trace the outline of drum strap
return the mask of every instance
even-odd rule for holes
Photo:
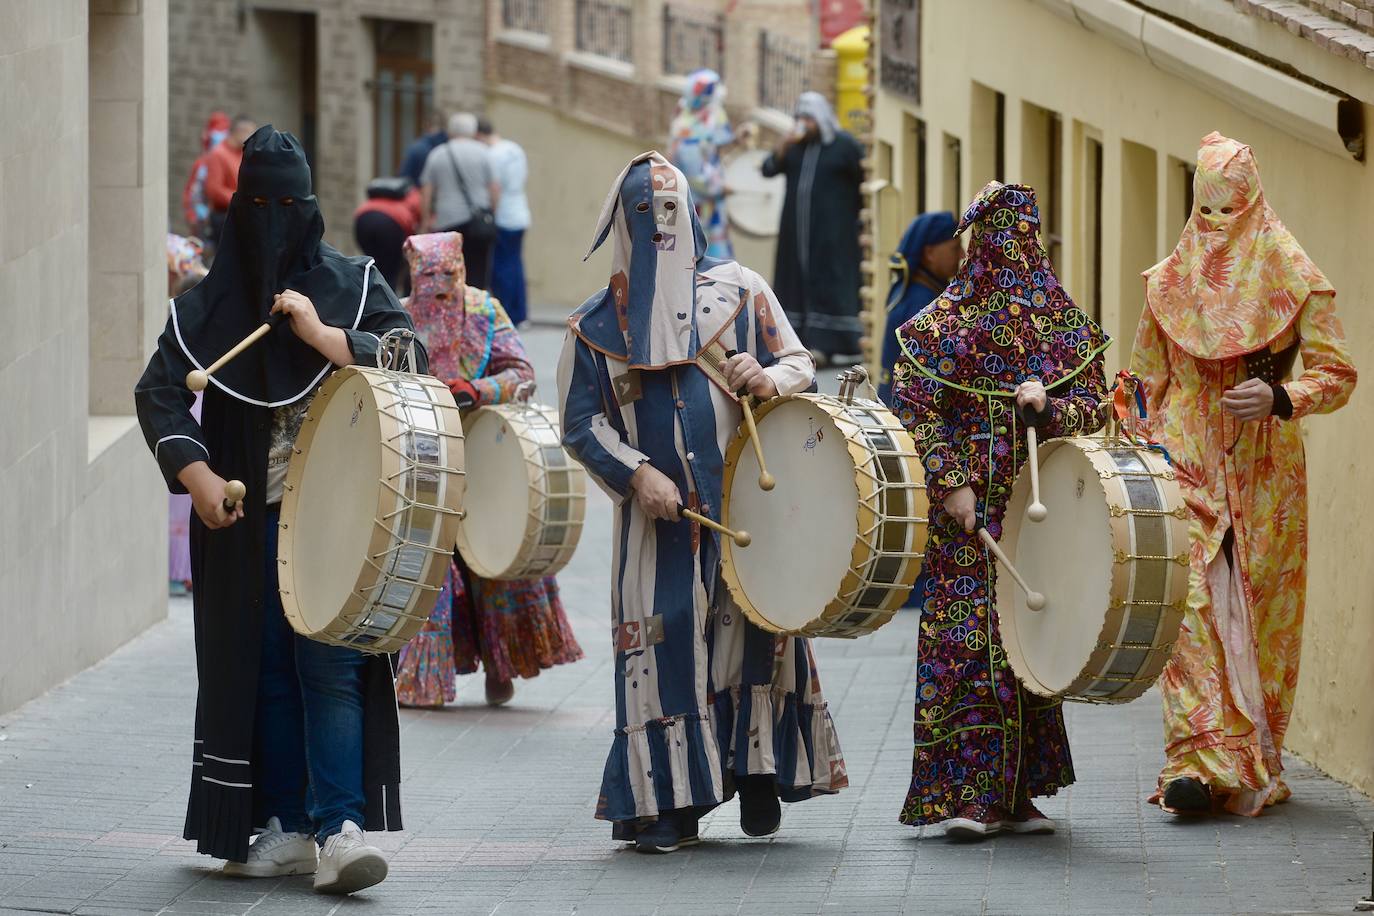
[[[470,380],[480,379],[484,376],[492,355],[497,316],[489,293],[484,293],[483,304],[487,321],[486,338],[482,357],[478,366],[473,372]]]

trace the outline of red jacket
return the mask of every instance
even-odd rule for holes
[[[411,188],[404,199],[400,200],[384,198],[369,198],[354,211],[354,220],[366,212],[379,212],[389,217],[401,227],[408,236],[416,233],[421,215],[421,196],[418,189]]]
[[[237,186],[237,179],[242,157],[242,148],[231,148],[230,142],[222,142],[208,153],[207,172],[205,183],[205,193],[212,209],[222,212],[227,210],[232,196]]]

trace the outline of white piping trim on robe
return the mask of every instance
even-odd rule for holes
[[[274,408],[293,403],[315,389],[331,371],[335,368],[331,362],[326,361],[326,365],[314,379],[299,393],[289,398],[273,402],[266,402],[245,396],[225,385],[214,375],[209,376],[209,381],[221,390],[232,397],[245,403],[263,407]],[[204,372],[204,368],[191,353],[181,334],[175,300],[171,298],[170,303],[174,332],[182,352],[195,368]],[[362,288],[362,292],[355,317],[348,330],[356,330],[362,316],[368,291],[370,274],[374,263],[374,259],[369,259],[365,266]]]

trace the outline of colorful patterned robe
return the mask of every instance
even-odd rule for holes
[[[403,706],[440,706],[456,698],[455,675],[474,673],[480,665],[497,680],[537,676],[540,670],[582,659],[583,653],[566,618],[555,577],[507,582],[486,580],[467,571],[456,553],[429,619],[419,634],[401,650],[397,672],[397,698]],[[500,303],[486,291],[464,285],[460,243],[455,232],[412,237],[407,244],[416,294],[403,303],[415,320],[417,330],[435,355],[429,372],[447,382],[462,379],[472,382],[480,406],[512,401],[521,385],[535,379],[519,335]],[[452,308],[452,299],[435,297],[432,284],[446,290],[455,285],[463,291],[463,310]]]
[[[615,657],[616,729],[605,769],[596,817],[616,822],[619,837],[625,822],[655,819],[661,811],[718,805],[733,795],[734,776],[772,774],[782,800],[797,801],[847,786],[843,760],[807,640],[765,633],[746,620],[719,579],[720,539],[693,522],[649,520],[632,494],[629,478],[645,460],[674,480],[687,505],[716,519],[720,517],[724,452],[743,420],[739,404],[690,362],[653,370],[631,370],[615,291],[598,292],[574,314],[559,370],[565,445],[615,503],[611,612]],[[700,262],[695,288],[696,340],[717,340],[727,348],[753,353],[784,395],[805,390],[815,377],[812,363],[769,288],[756,273],[733,262]]]
[[[1348,401],[1357,379],[1334,307],[1333,293],[1313,293],[1290,330],[1268,345],[1273,353],[1298,344],[1303,373],[1282,386],[1292,404],[1292,420],[1271,416],[1259,422],[1239,423],[1221,408],[1222,393],[1250,377],[1243,356],[1216,361],[1195,358],[1168,337],[1148,307],[1141,318],[1131,366],[1147,385],[1151,434],[1168,448],[1190,512],[1190,592],[1180,637],[1160,681],[1164,710],[1167,764],[1160,776],[1159,789],[1175,778],[1193,776],[1227,797],[1227,807],[1235,813],[1254,815],[1291,794],[1280,777],[1282,748],[1297,685],[1306,584],[1306,472],[1299,419],[1309,414],[1331,412]],[[1234,532],[1234,555],[1242,594],[1235,594],[1221,545],[1229,532]]]

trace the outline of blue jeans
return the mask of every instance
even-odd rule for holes
[[[501,303],[513,324],[518,325],[527,318],[526,282],[523,262],[522,249],[524,230],[513,230],[499,229],[495,245],[489,290]]]
[[[266,571],[262,606],[264,611],[253,754],[262,772],[257,780],[264,817],[278,816],[285,832],[313,833],[320,841],[339,832],[345,820],[364,823],[363,746],[364,722],[362,679],[366,656],[355,650],[319,643],[296,634],[287,623],[278,591],[277,554],[279,507],[268,507],[265,546]]]

